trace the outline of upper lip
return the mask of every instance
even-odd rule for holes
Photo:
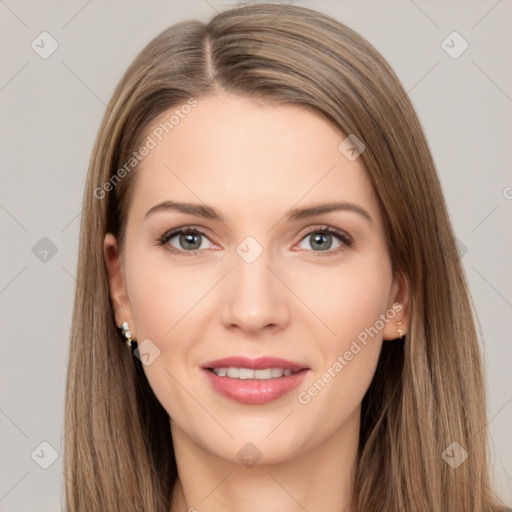
[[[206,369],[213,368],[225,368],[232,367],[239,368],[258,369],[277,368],[295,370],[307,369],[308,366],[300,363],[270,356],[264,356],[256,358],[251,358],[240,356],[229,357],[215,360],[204,363],[201,367]]]

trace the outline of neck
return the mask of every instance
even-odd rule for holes
[[[173,490],[170,512],[211,512],[221,510],[228,512],[242,510],[246,512],[295,512],[299,510],[314,510],[318,512],[351,512],[352,478],[356,459],[359,434],[359,409],[342,426],[319,444],[290,458],[270,464],[259,463],[249,466],[216,455],[200,446],[191,439],[171,420],[171,428],[179,476]]]

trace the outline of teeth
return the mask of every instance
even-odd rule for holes
[[[254,369],[230,367],[228,368],[213,368],[213,373],[222,377],[226,376],[230,378],[239,379],[249,379],[266,380],[274,378],[279,378],[285,376],[289,376],[293,373],[291,369],[271,368],[254,370]]]
[[[277,368],[273,368],[272,370],[271,368],[271,377],[275,378],[277,377],[281,377],[283,373],[281,369]]]

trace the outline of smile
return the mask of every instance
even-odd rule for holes
[[[237,402],[250,405],[263,404],[279,399],[301,384],[305,377],[312,370],[303,362],[296,362],[272,356],[261,356],[254,358],[243,356],[233,356],[206,362],[200,368],[214,391],[224,397]]]
[[[246,368],[224,367],[210,369],[214,374],[220,377],[227,377],[233,379],[240,379],[244,380],[246,379],[267,380],[276,378],[280,378],[284,376],[289,376],[293,373],[296,373],[301,370],[294,370],[279,368],[275,368],[257,369],[257,370]]]

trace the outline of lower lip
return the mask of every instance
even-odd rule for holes
[[[226,397],[241,403],[250,404],[264,404],[270,402],[279,398],[298,386],[304,379],[309,370],[305,369],[289,376],[264,380],[250,379],[236,379],[218,376],[209,370],[203,369],[207,376],[213,388],[218,392]]]

